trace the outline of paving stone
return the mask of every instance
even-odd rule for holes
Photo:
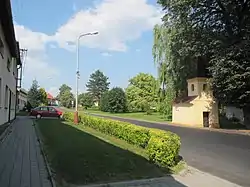
[[[11,132],[4,140],[0,145],[0,153],[1,157],[0,162],[0,186],[3,187],[53,187],[48,179],[48,175],[44,161],[42,156],[37,138],[32,121],[27,117],[20,117],[11,124]]]

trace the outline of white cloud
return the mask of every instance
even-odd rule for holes
[[[16,36],[17,40],[19,41],[21,46],[29,49],[30,50],[45,50],[45,44],[48,40],[49,42],[49,36],[43,33],[38,32],[34,32],[31,30],[21,25],[15,24],[15,28]]]
[[[49,60],[47,55],[46,54],[46,43],[50,41],[50,36],[47,35],[43,33],[37,32],[35,32],[21,25],[15,24],[15,27],[16,37],[20,44],[20,48],[24,48],[28,50],[24,65],[24,74],[23,76],[24,80],[28,79],[29,81],[34,79],[41,80],[45,77],[58,75],[59,73],[58,69],[49,64]]]
[[[89,36],[82,38],[81,45],[92,48],[98,48],[107,52],[103,53],[104,56],[110,56],[110,51],[126,51],[128,43],[137,39],[141,36],[143,32],[151,30],[155,24],[161,22],[162,12],[160,8],[147,3],[147,0],[102,0],[99,4],[95,2],[93,7],[88,9],[78,11],[63,25],[56,30],[54,34],[50,35],[40,32],[35,32],[24,26],[15,23],[15,28],[17,40],[19,40],[21,48],[28,48],[28,55],[26,60],[25,73],[26,80],[31,80],[35,78],[39,81],[47,77],[52,77],[57,76],[60,74],[59,70],[50,63],[50,60],[46,53],[47,47],[53,48],[58,47],[64,48],[71,51],[75,48],[76,39],[79,34],[97,31],[100,33],[95,36]],[[73,5],[73,9],[75,9],[76,5]]]
[[[51,94],[52,94],[53,97],[56,97],[57,96],[59,92],[59,88],[55,86],[51,87],[47,90],[46,91]]]
[[[161,22],[162,12],[158,7],[148,4],[146,0],[103,0],[100,4],[96,4],[94,8],[86,9],[88,10],[82,10],[78,12],[68,20],[68,22],[61,26],[57,31],[53,37],[59,44],[59,46],[64,48],[69,49],[68,42],[75,42],[77,38],[80,34],[85,33],[96,31],[99,31],[99,35],[95,36],[88,36],[83,39],[81,44],[88,47],[95,48],[99,48],[108,50],[119,51],[125,51],[127,48],[127,42],[134,40],[140,37],[143,32],[152,29],[155,24]]]
[[[112,56],[111,53],[105,52],[100,53],[103,55],[101,56],[110,57]]]

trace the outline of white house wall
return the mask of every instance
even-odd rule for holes
[[[13,60],[10,55],[9,49],[4,36],[1,24],[0,25],[0,37],[4,45],[3,59],[1,55],[0,56],[0,93],[0,125],[4,124],[4,123],[8,122],[9,109],[9,105],[10,107],[10,112],[11,110],[10,116],[10,120],[14,119],[15,115],[16,95],[16,81],[17,73],[16,60]],[[10,70],[10,72],[7,67],[7,63],[8,59],[11,61]],[[9,104],[9,97],[11,97],[11,106]],[[7,87],[7,92],[6,89],[6,85]]]

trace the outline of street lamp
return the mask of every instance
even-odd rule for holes
[[[89,32],[91,33],[87,33],[79,35],[77,39],[76,53],[77,57],[76,72],[76,93],[75,104],[75,108],[74,123],[77,124],[78,124],[79,120],[78,115],[78,88],[80,75],[79,66],[79,47],[80,39],[85,36],[93,35],[97,35],[99,33],[97,32]]]

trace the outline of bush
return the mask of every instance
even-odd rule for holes
[[[126,112],[127,106],[127,101],[125,93],[122,88],[116,87],[114,88],[109,91],[108,100],[109,112],[115,113],[119,113]]]
[[[133,125],[129,123],[112,120],[101,118],[84,115],[81,116],[83,124],[99,131],[105,134],[111,135],[135,145],[145,148],[146,147],[149,140],[149,130],[145,128]]]
[[[135,125],[125,122],[107,119],[86,115],[80,115],[80,122],[87,126],[92,128],[105,134],[111,135],[123,140],[127,141],[129,143],[140,147],[146,149],[149,160],[162,167],[170,167],[175,165],[177,161],[179,155],[180,145],[181,145],[179,136],[171,132],[164,131],[155,129],[151,129]],[[64,112],[64,119],[72,122],[74,118],[74,113]]]
[[[74,120],[74,113],[70,112],[64,112],[62,117],[64,120],[73,122]]]
[[[150,130],[150,139],[148,143],[147,149],[147,153],[150,160],[160,166],[172,166],[176,165],[178,160],[181,142],[180,144],[180,137],[173,133],[159,130]]]
[[[109,110],[109,101],[108,103],[109,99],[109,91],[105,92],[101,97],[100,102],[100,110],[104,112],[108,112]]]

